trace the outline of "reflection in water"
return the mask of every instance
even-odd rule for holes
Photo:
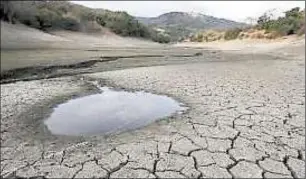
[[[164,96],[147,93],[141,91],[139,92],[114,91],[106,87],[101,88],[102,93],[71,100],[56,107],[50,117],[45,122],[48,128],[53,134],[66,135],[106,134],[119,132],[144,126],[154,121],[171,115],[177,112],[184,110],[185,108],[180,106],[180,104],[171,98]]]

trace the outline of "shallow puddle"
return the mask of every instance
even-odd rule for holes
[[[56,107],[50,117],[44,121],[48,128],[53,134],[62,135],[75,135],[98,134],[107,134],[129,130],[141,127],[151,123],[159,119],[172,115],[177,112],[181,112],[187,108],[181,106],[178,102],[169,97],[161,95],[157,95],[141,91],[137,92],[116,91],[106,87],[101,88],[101,93],[75,99],[71,100],[66,103],[61,104]]]

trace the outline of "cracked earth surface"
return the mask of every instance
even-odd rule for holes
[[[53,136],[44,130],[37,131],[41,119],[36,121],[20,121],[25,114],[32,110],[32,105],[42,107],[59,96],[72,96],[77,94],[81,91],[90,91],[86,86],[86,80],[70,77],[16,83],[1,85],[1,177],[13,176],[26,177],[41,176],[49,178],[61,177],[66,178],[97,177],[116,178],[120,177],[163,178],[274,178],[305,178],[305,61],[301,60],[265,60],[252,57],[253,60],[234,62],[218,62],[148,67],[105,72],[83,75],[84,78],[100,80],[111,84],[115,87],[130,90],[144,90],[149,92],[166,94],[186,104],[189,108],[188,112],[181,115],[176,115],[167,119],[137,130],[110,136],[67,137],[61,136]],[[32,137],[38,134],[46,137]]]

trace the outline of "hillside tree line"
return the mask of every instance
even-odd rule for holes
[[[117,11],[115,12],[102,9],[92,9],[79,5],[64,1],[1,1],[0,16],[0,20],[15,24],[21,23],[31,27],[45,31],[56,30],[61,29],[75,31],[84,31],[84,29],[94,29],[94,25],[108,28],[115,33],[122,36],[127,36],[144,38],[163,43],[169,43],[168,37],[158,33],[137,21],[134,17],[123,11]]]

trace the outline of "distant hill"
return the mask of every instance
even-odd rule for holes
[[[183,36],[187,36],[191,33],[197,32],[201,30],[216,29],[226,29],[240,27],[244,27],[248,25],[246,24],[237,22],[221,18],[218,18],[198,13],[175,12],[169,12],[156,17],[149,18],[145,17],[136,17],[136,19],[142,23],[154,28],[158,29],[167,33],[174,39],[178,39]]]

